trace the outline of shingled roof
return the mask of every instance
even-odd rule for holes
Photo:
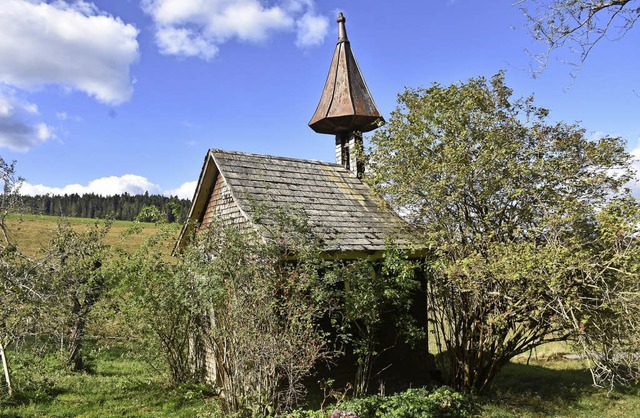
[[[420,241],[407,223],[403,220],[363,182],[340,165],[322,162],[211,149],[207,154],[198,184],[190,214],[190,221],[206,223],[205,215],[213,199],[215,183],[223,182],[227,201],[234,201],[240,211],[238,217],[243,218],[261,234],[266,234],[261,224],[269,221],[269,208],[280,207],[290,207],[301,209],[306,215],[313,230],[323,241],[325,252],[335,258],[349,258],[360,257],[364,253],[378,253],[384,249],[386,240],[391,239],[399,246],[420,254]],[[194,222],[190,222],[183,230],[176,248],[184,246],[190,237]],[[259,220],[254,212],[257,206],[264,206],[267,210],[261,212]]]

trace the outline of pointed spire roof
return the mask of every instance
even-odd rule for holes
[[[338,42],[331,63],[328,75],[320,101],[314,115],[309,122],[309,126],[318,133],[333,134],[337,135],[356,131],[367,132],[377,128],[384,120],[378,110],[368,89],[352,52],[346,31],[345,24],[346,20],[341,12],[337,18],[338,26]]]

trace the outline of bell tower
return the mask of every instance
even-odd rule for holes
[[[346,20],[342,13],[339,13],[337,21],[338,25],[338,39],[320,101],[309,125],[315,132],[335,135],[336,155],[336,163],[341,165],[359,177],[363,175],[364,170],[362,133],[371,131],[384,124],[384,120],[378,110],[368,89],[351,49],[350,43],[347,36],[345,24]]]

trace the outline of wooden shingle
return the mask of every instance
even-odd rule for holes
[[[247,222],[266,238],[267,230],[261,226],[270,224],[269,208],[294,208],[304,211],[316,235],[322,239],[325,253],[335,258],[355,258],[383,251],[388,238],[416,254],[422,253],[420,240],[408,224],[403,220],[361,180],[340,165],[323,162],[210,149],[207,154],[190,213],[190,222],[183,230],[176,248],[184,247],[191,233],[189,225],[198,223],[206,227],[212,214],[225,215],[235,223]],[[258,205],[264,208],[259,221],[253,212]]]

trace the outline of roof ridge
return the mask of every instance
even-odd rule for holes
[[[261,154],[245,152],[237,151],[231,151],[213,148],[210,148],[209,151],[213,153],[218,153],[235,155],[248,156],[273,159],[287,161],[296,162],[317,164],[319,165],[330,166],[334,168],[343,168],[342,165],[319,160],[288,157],[278,156],[266,154]]]

